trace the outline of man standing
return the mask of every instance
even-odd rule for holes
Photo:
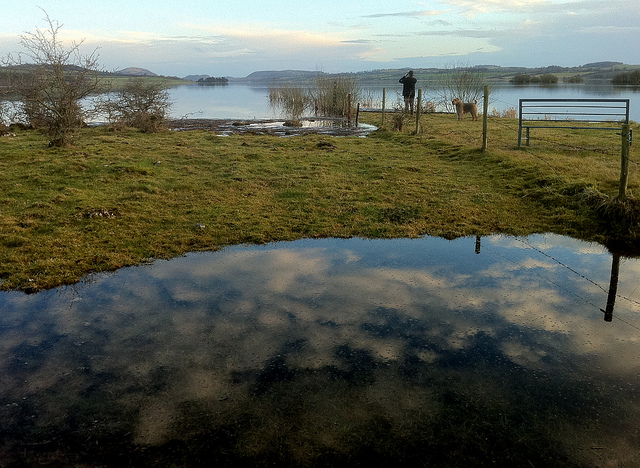
[[[417,80],[413,75],[414,71],[410,71],[398,81],[403,84],[403,89],[402,94],[404,99],[405,107],[405,112],[409,111],[413,115],[414,109],[415,87]]]

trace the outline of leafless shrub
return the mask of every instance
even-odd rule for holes
[[[391,120],[393,125],[393,129],[397,131],[402,132],[409,119],[410,115],[405,108],[404,99],[399,94],[392,107],[393,111],[391,114]]]
[[[432,101],[424,101],[422,104],[422,108],[421,112],[422,114],[435,113],[436,109],[436,104]]]
[[[444,69],[438,76],[436,80],[435,91],[440,104],[449,110],[454,110],[451,101],[457,97],[463,102],[474,102],[474,100],[481,101],[484,93],[485,79],[481,72],[471,67],[454,67],[449,69]]]
[[[502,118],[506,118],[513,119],[518,118],[518,112],[516,108],[512,107],[511,107],[501,111],[494,108],[493,108],[489,114],[490,117]]]
[[[128,127],[136,128],[145,133],[154,133],[165,129],[168,112],[171,106],[166,84],[159,82],[153,82],[141,77],[129,79],[120,90],[101,100],[99,106],[102,112],[106,114],[109,121],[117,130]]]
[[[10,91],[14,93],[22,103],[22,112],[25,122],[42,130],[50,139],[50,146],[67,146],[73,143],[73,139],[92,111],[82,106],[81,101],[87,97],[102,91],[100,83],[97,56],[95,51],[88,55],[82,54],[80,47],[82,43],[73,43],[68,47],[64,46],[59,37],[61,25],[50,19],[45,11],[46,29],[26,34],[21,37],[21,44],[25,51],[16,58],[10,56],[3,61],[11,67],[9,82]],[[29,59],[29,63],[23,62],[23,56]]]
[[[365,90],[360,90],[359,95],[358,101],[362,107],[369,108],[380,108],[382,105],[382,101],[380,97],[371,89],[367,89]]]

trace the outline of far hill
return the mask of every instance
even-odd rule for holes
[[[546,74],[556,74],[561,79],[572,76],[579,76],[585,80],[611,80],[616,74],[640,69],[639,65],[627,65],[620,62],[605,61],[586,64],[574,67],[563,67],[554,65],[543,67],[507,67],[492,65],[479,65],[467,67],[457,67],[457,69],[465,68],[483,75],[488,82],[507,82],[516,75],[525,74],[534,76]],[[290,70],[274,71],[256,71],[243,78],[230,78],[234,82],[259,83],[273,84],[278,83],[304,83],[313,81],[318,77],[345,77],[354,78],[363,84],[395,82],[409,70],[408,68],[400,69],[384,69],[347,73],[336,73],[332,74],[316,71]],[[444,74],[451,72],[455,68],[413,68],[418,79],[423,83],[436,80]]]
[[[275,82],[282,81],[286,82],[295,81],[305,81],[312,80],[320,76],[326,75],[325,73],[316,71],[290,70],[285,70],[281,71],[256,71],[244,78],[237,78],[233,81]]]
[[[150,76],[154,77],[158,75],[146,69],[135,67],[129,67],[118,71],[114,73],[118,75],[137,76]]]
[[[581,68],[610,68],[612,67],[624,65],[622,62],[602,61],[604,62],[595,62],[582,65]]]

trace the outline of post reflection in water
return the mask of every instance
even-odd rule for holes
[[[201,253],[90,278],[86,283],[29,296],[13,292],[0,294],[0,459],[2,466],[67,465],[100,466],[253,466],[265,464],[319,466],[353,465],[482,466],[585,466],[639,464],[640,371],[639,304],[633,298],[640,271],[639,261],[612,257],[601,247],[550,234],[523,239],[495,236],[482,239],[309,240],[260,246],[241,246],[214,253]]]
[[[604,320],[608,322],[611,322],[613,318],[613,312],[615,305],[615,301],[617,293],[618,279],[619,278],[620,254],[612,254],[612,261],[610,283],[605,313]]]

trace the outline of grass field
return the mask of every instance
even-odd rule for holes
[[[637,238],[637,205],[632,195],[638,192],[640,181],[635,161],[630,165],[629,200],[614,213],[623,212],[622,223],[607,215],[618,191],[621,138],[613,131],[533,131],[531,147],[517,149],[517,120],[490,118],[488,151],[481,152],[482,122],[457,121],[453,115],[433,114],[422,117],[422,132],[415,136],[413,120],[406,120],[403,132],[391,131],[393,117],[389,114],[384,128],[365,138],[311,135],[286,137],[246,134],[224,137],[205,131],[144,134],[134,131],[115,133],[106,128],[85,129],[73,148],[48,148],[45,136],[23,129],[0,139],[0,288],[33,291],[76,282],[90,272],[107,271],[157,258],[168,258],[197,250],[214,250],[230,244],[291,240],[307,237],[412,237],[426,235],[453,237],[497,233],[522,235],[548,231],[609,244],[620,241],[632,246]],[[380,114],[364,114],[359,120],[380,125]]]
[[[158,84],[168,88],[178,86],[191,84],[193,82],[173,77],[165,77],[161,76],[155,77],[146,76],[142,78],[146,84]],[[107,86],[109,90],[116,91],[121,90],[125,85],[133,79],[138,79],[141,77],[131,76],[107,76],[102,79],[103,84]]]

